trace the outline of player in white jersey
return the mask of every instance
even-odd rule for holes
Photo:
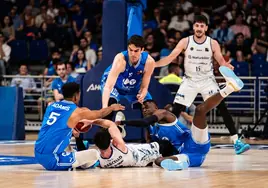
[[[100,156],[99,161],[102,168],[128,167],[144,167],[149,165],[153,163],[158,157],[165,156],[169,156],[173,154],[174,148],[170,142],[166,140],[144,144],[127,144],[125,143],[119,130],[116,126],[111,126],[117,124],[109,120],[100,119],[95,121],[87,120],[83,120],[84,123],[89,124],[97,124],[103,126],[110,126],[110,128],[106,129],[101,129],[94,137],[94,142],[100,151]],[[89,121],[89,123],[86,122]]]
[[[177,115],[178,115],[188,107],[192,104],[198,93],[202,95],[204,102],[211,96],[220,91],[219,87],[215,79],[213,72],[213,58],[222,66],[228,67],[233,70],[234,67],[230,64],[230,61],[226,62],[222,56],[220,47],[217,41],[212,39],[208,36],[204,35],[208,28],[208,22],[206,17],[201,15],[196,17],[193,27],[194,35],[181,39],[173,51],[167,56],[156,62],[156,67],[160,67],[168,65],[174,59],[184,50],[185,56],[184,64],[185,70],[185,75],[180,87],[177,93],[175,98],[172,112]],[[244,144],[238,137],[236,133],[232,137],[234,141],[235,145],[235,149],[236,155],[248,150],[250,146],[248,144]],[[223,117],[225,122],[227,122],[226,117],[230,119],[232,118],[229,114],[227,109],[224,104],[220,111]],[[234,124],[225,124],[230,131],[230,127],[235,130]]]

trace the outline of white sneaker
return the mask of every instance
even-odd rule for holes
[[[120,111],[118,112],[117,112],[115,117],[115,121],[125,121],[126,119],[124,114]],[[126,135],[125,125],[118,125],[118,128],[119,126],[122,130],[121,133],[123,139]]]
[[[231,85],[234,89],[234,91],[238,91],[242,89],[244,85],[243,81],[238,77],[235,74],[231,69],[225,66],[221,66],[219,69],[220,72],[225,79],[228,85]]]

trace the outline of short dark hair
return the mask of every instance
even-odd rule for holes
[[[157,103],[155,103],[157,102],[152,99],[150,99],[143,102],[143,104],[144,104],[148,102],[154,103],[157,107],[158,107]]]
[[[70,82],[65,84],[62,86],[62,93],[65,99],[66,98],[71,98],[77,93],[79,93],[80,89],[80,85],[74,82]]]
[[[198,15],[196,16],[195,17],[194,24],[197,23],[206,23],[204,24],[208,25],[208,19],[203,15]]]
[[[56,63],[56,69],[57,71],[57,67],[60,65],[65,65],[65,69],[66,68],[66,64],[64,62],[60,61]]]
[[[168,67],[168,72],[170,73],[174,72],[175,69],[179,67],[179,65],[175,63],[170,63]]]
[[[95,134],[94,138],[94,142],[97,147],[101,150],[105,150],[109,148],[111,141],[111,136],[109,132],[108,133],[108,129],[104,129],[102,128]]]
[[[145,44],[145,42],[142,36],[136,35],[134,35],[130,37],[128,41],[128,45],[131,45],[132,44],[136,46],[137,47],[144,48]]]

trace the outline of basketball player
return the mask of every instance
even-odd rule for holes
[[[98,151],[93,149],[76,152],[68,152],[64,150],[69,146],[73,128],[75,128],[78,122],[83,119],[94,119],[101,118],[107,115],[113,111],[122,110],[125,108],[119,104],[115,104],[107,108],[95,111],[91,111],[86,108],[81,108],[77,107],[80,99],[80,91],[79,84],[72,82],[64,84],[62,88],[62,93],[64,97],[64,100],[57,102],[52,103],[51,105],[47,107],[39,134],[38,138],[35,144],[35,157],[40,164],[47,170],[66,170],[82,166],[85,167],[89,167],[94,164],[98,160],[99,156]],[[109,126],[104,125],[104,128],[109,128]]]
[[[152,101],[145,101],[143,107],[143,114],[145,118],[141,120],[130,120],[126,121],[116,122],[116,124],[123,124],[141,127],[146,127],[150,126],[150,133],[154,141],[159,139],[162,140],[169,140],[177,150],[177,154],[171,158],[180,161],[174,164],[172,160],[163,160],[168,158],[160,158],[156,160],[156,164],[161,166],[170,170],[175,170],[182,169],[190,167],[197,167],[201,166],[205,159],[206,155],[209,151],[210,147],[210,138],[206,121],[206,114],[211,110],[217,106],[222,100],[230,94],[235,91],[239,91],[244,85],[242,81],[233,73],[233,71],[225,66],[221,66],[220,71],[226,81],[226,87],[220,90],[220,92],[210,97],[203,103],[197,106],[195,112],[192,125],[190,130],[184,125],[179,122],[175,115],[168,111],[162,109],[158,109],[156,104]]]
[[[226,66],[233,70],[233,66],[228,62],[225,61],[221,53],[220,47],[217,41],[212,39],[208,36],[204,35],[208,28],[207,24],[208,22],[206,17],[202,15],[196,16],[195,21],[193,27],[194,35],[181,39],[175,48],[169,56],[163,58],[156,63],[156,67],[161,67],[171,63],[183,50],[185,55],[184,63],[185,71],[185,76],[177,93],[175,98],[172,112],[176,115],[178,115],[188,107],[192,104],[198,93],[202,95],[204,101],[219,91],[219,87],[217,83],[213,74],[213,58],[222,66]],[[231,136],[233,141],[236,154],[242,153],[248,150],[250,146],[248,144],[244,144],[238,137],[235,130],[234,124],[232,118],[227,109],[225,105],[220,105],[220,112],[228,129],[232,135]]]
[[[152,73],[153,73],[155,61],[148,53],[143,51],[145,43],[142,37],[137,35],[133,35],[128,41],[128,50],[117,54],[114,59],[113,64],[108,67],[105,71],[103,75],[101,80],[102,100],[102,107],[104,108],[112,104],[119,102],[122,97],[125,97],[132,105],[137,102],[142,103],[144,100],[153,99],[148,91],[148,87]],[[112,119],[113,113],[104,119]]]
[[[97,120],[95,121],[91,121],[90,124],[97,124],[102,126],[109,127],[108,129],[102,129],[98,132],[96,134],[94,138],[94,142],[100,151],[100,156],[99,161],[102,168],[128,167],[133,167],[131,166],[139,167],[143,167],[151,165],[158,157],[164,156],[168,156],[173,154],[173,147],[169,141],[165,140],[158,142],[153,142],[149,144],[126,144],[123,139],[121,134],[115,123],[109,120]]]

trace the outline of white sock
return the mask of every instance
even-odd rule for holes
[[[187,162],[189,166],[190,162],[189,164],[189,159],[187,155],[185,154],[179,154],[174,156],[179,160],[177,161],[183,162]]]
[[[224,98],[226,97],[234,91],[234,88],[230,85],[227,83],[226,82],[226,87],[225,87],[222,89],[220,91],[221,96]]]
[[[208,131],[208,127],[204,128],[206,129],[201,129],[197,127],[192,123],[191,129],[192,137],[194,140],[196,142],[201,144],[205,143],[209,140]]]
[[[72,167],[76,168],[77,167],[81,166],[85,167],[89,167],[95,164],[99,158],[99,154],[97,150],[95,149],[87,149],[89,150],[78,151],[80,152],[75,152],[75,157],[76,161],[73,163]]]
[[[234,144],[235,144],[238,139],[238,135],[236,134],[232,136],[231,137],[231,138]]]

